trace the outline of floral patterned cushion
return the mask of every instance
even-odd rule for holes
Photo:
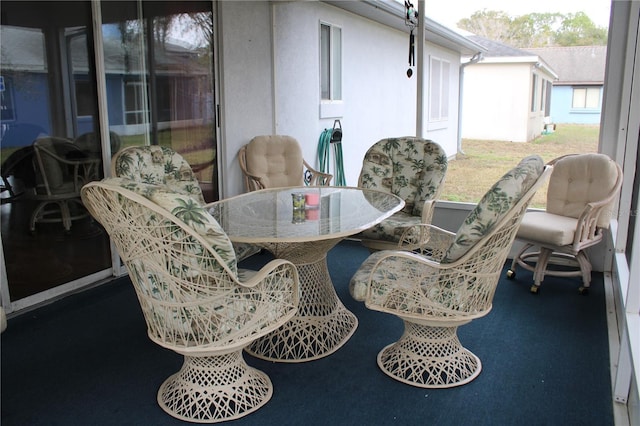
[[[533,155],[525,158],[515,167],[507,173],[490,188],[477,205],[469,214],[459,229],[451,245],[440,263],[450,263],[457,260],[494,228],[494,227],[534,184],[538,180],[544,169],[544,162],[539,156]]]
[[[120,186],[143,196],[171,213],[191,227],[206,240],[227,265],[232,272],[237,273],[237,261],[234,249],[230,240],[218,222],[190,195],[174,192],[173,188],[165,185],[158,185],[143,183],[121,178],[112,178],[108,180],[110,184]]]
[[[432,199],[439,189],[444,180],[448,163],[445,151],[435,142],[414,137],[395,138],[383,139],[372,146],[365,155],[359,179],[359,187],[377,189],[392,193],[405,200],[404,213],[421,217],[424,201]]]
[[[399,242],[401,237],[405,230],[412,226],[421,224],[421,217],[408,214],[401,210],[380,223],[358,234],[358,238],[382,241],[387,241],[395,243]],[[416,227],[415,234],[419,234],[420,229]]]
[[[157,185],[166,185],[170,187],[176,192],[187,194],[195,198],[201,205],[205,203],[203,195],[197,179],[190,166],[182,156],[168,147],[156,146],[140,146],[125,148],[117,154],[113,167],[114,176],[126,178],[138,182]]]
[[[398,242],[400,236],[407,227],[421,223],[424,201],[436,199],[439,194],[445,178],[448,163],[446,153],[438,144],[432,141],[414,137],[385,138],[372,146],[365,155],[359,179],[359,186],[363,188],[370,188],[392,193],[406,201],[403,210],[384,221],[380,224],[358,235],[362,238]]]
[[[367,294],[372,271],[379,260],[388,254],[388,252],[382,251],[377,251],[369,256],[361,265],[351,279],[349,283],[349,291],[351,296],[357,301],[365,301]],[[376,274],[380,273],[382,268],[379,268],[376,272]]]

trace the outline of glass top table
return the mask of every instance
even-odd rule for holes
[[[297,266],[300,280],[300,304],[297,314],[287,323],[277,330],[257,340],[245,350],[258,358],[282,362],[303,362],[321,358],[334,352],[347,342],[357,327],[358,321],[354,314],[347,310],[337,296],[327,268],[326,256],[329,250],[344,238],[373,226],[401,209],[405,202],[395,195],[375,190],[347,187],[292,187],[260,190],[212,203],[207,206],[232,241],[238,243],[252,243],[271,252],[275,257],[289,260]],[[309,201],[300,209],[294,209],[292,194],[300,194]]]

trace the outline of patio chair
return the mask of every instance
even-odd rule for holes
[[[585,250],[603,240],[604,230],[608,229],[613,208],[622,184],[622,171],[619,165],[604,154],[591,153],[563,156],[553,161],[553,172],[550,177],[545,211],[529,211],[524,217],[516,238],[526,243],[514,258],[510,268],[507,272],[507,278],[515,279],[517,265],[532,272],[534,283],[529,290],[536,295],[546,275],[564,277],[581,276],[583,285],[579,287],[580,294],[587,294],[590,284],[592,267]]]
[[[238,153],[239,164],[244,176],[247,191],[269,188],[307,185],[312,186],[329,186],[333,175],[315,170],[303,159],[301,148],[297,140],[290,136],[275,135],[257,136],[241,148]]]
[[[137,182],[153,184],[167,185],[177,192],[191,196],[202,206],[205,202],[201,186],[198,181],[196,176],[188,162],[178,153],[168,147],[154,146],[132,146],[120,150],[112,159],[112,176],[126,178]],[[233,244],[239,261],[259,252],[258,248],[249,244]]]
[[[184,363],[180,371],[166,379],[158,391],[157,400],[162,409],[175,418],[190,422],[212,423],[240,418],[262,407],[272,396],[272,383],[266,374],[247,365],[242,354],[242,349],[258,338],[278,328],[295,314],[298,304],[298,274],[294,265],[285,260],[273,260],[254,274],[238,272],[235,254],[230,241],[216,220],[188,195],[175,192],[163,185],[150,185],[126,179],[113,178],[87,184],[82,190],[82,198],[90,212],[105,228],[127,268],[145,319],[149,338],[157,344],[184,356]]]
[[[99,139],[96,133],[92,132],[88,132],[77,137],[74,142],[82,151],[98,156],[102,156],[102,150]],[[111,131],[109,132],[110,142],[110,148],[112,156],[122,147],[122,138],[115,132]]]
[[[398,341],[389,345],[380,351],[376,360],[383,372],[398,381],[421,388],[447,388],[466,384],[477,377],[482,368],[480,359],[461,345],[457,335],[457,328],[489,313],[501,272],[520,223],[532,197],[551,172],[538,155],[526,158],[494,184],[468,216],[455,234],[432,225],[423,225],[429,228],[430,237],[424,251],[427,255],[404,251],[378,251],[369,256],[354,275],[350,283],[350,293],[356,300],[364,301],[367,308],[396,315],[404,321],[404,333]]]
[[[405,200],[405,208],[375,226],[356,235],[370,251],[401,248],[411,250],[424,244],[428,238],[428,228],[423,226],[431,223],[436,201],[443,188],[448,163],[445,151],[436,142],[414,137],[382,139],[369,148],[364,157],[358,183],[360,187],[380,190],[392,193]]]
[[[80,198],[80,191],[83,185],[90,181],[98,178],[98,167],[101,162],[101,158],[88,157],[75,146],[72,141],[66,139],[53,137],[45,137],[34,140],[33,146],[35,177],[35,186],[29,196],[30,198],[39,201],[32,213],[30,220],[30,231],[35,233],[36,223],[48,223],[61,222],[66,232],[70,232],[72,221],[84,218],[88,216]]]

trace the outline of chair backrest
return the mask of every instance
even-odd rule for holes
[[[549,182],[546,211],[557,215],[578,218],[584,210],[587,204],[604,200],[618,193],[622,180],[622,173],[620,167],[605,154],[593,153],[564,156],[553,162],[553,170]],[[608,229],[615,199],[613,198],[607,208],[603,209],[597,221],[597,227]]]
[[[550,168],[546,168],[542,158],[536,155],[532,155],[525,158],[515,167],[505,174],[490,188],[477,205],[468,215],[458,230],[452,243],[442,258],[440,263],[452,263],[460,259],[481,243],[490,250],[498,249],[498,244],[494,241],[489,248],[488,238],[502,227],[510,227],[508,237],[504,242],[509,245],[499,244],[504,249],[511,245],[522,217],[531,199],[537,190],[544,182],[550,173]],[[502,261],[506,260],[506,253]]]
[[[237,274],[235,255],[230,241],[214,218],[188,195],[175,193],[165,186],[144,184],[127,179],[113,178],[87,184],[82,189],[82,200],[92,216],[101,223],[111,238],[127,268],[146,320],[150,338],[163,346],[187,348],[196,345],[213,344],[243,337],[238,316],[243,314],[240,304],[232,307],[227,305],[230,299],[246,290],[246,299],[251,300],[252,289],[241,289],[233,282]],[[227,312],[235,307],[236,313]]]
[[[131,146],[123,149],[116,153],[112,161],[112,176],[125,178],[136,182],[159,185],[167,185],[175,191],[192,196],[202,205],[205,201],[198,181],[188,162],[179,154],[168,147],[156,146]]]
[[[392,193],[405,200],[404,212],[416,216],[421,216],[425,201],[437,199],[442,190],[448,163],[445,151],[434,141],[413,137],[383,139],[374,144],[365,154],[358,183],[359,187],[376,189]]]
[[[86,152],[93,153],[101,153],[101,148],[97,134],[93,132],[88,132],[90,133],[85,133],[77,137],[74,142],[80,149]],[[109,134],[110,140],[110,147],[112,156],[121,149],[122,142],[121,137],[116,133],[110,130]]]
[[[304,161],[300,145],[297,140],[290,136],[282,135],[264,135],[255,137],[239,151],[239,159],[241,166],[251,175],[260,177],[265,188],[296,186],[303,185]],[[248,186],[248,190],[253,189]]]
[[[68,164],[65,159],[81,158],[84,154],[77,148],[71,140],[55,137],[44,137],[36,139],[33,143],[34,155],[35,155],[34,164],[36,172],[36,192],[50,195],[62,193],[74,193],[79,194],[82,182],[73,181],[76,177],[73,172],[69,170]]]

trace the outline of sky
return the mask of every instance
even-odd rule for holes
[[[490,10],[503,11],[513,17],[533,13],[557,12],[565,14],[570,13],[584,12],[597,26],[608,28],[611,0],[451,0],[447,1],[437,0],[425,0],[427,11],[426,16],[433,19],[442,24],[452,27],[461,19],[470,17],[476,11],[485,9]],[[413,0],[412,3],[417,7],[418,0]]]

